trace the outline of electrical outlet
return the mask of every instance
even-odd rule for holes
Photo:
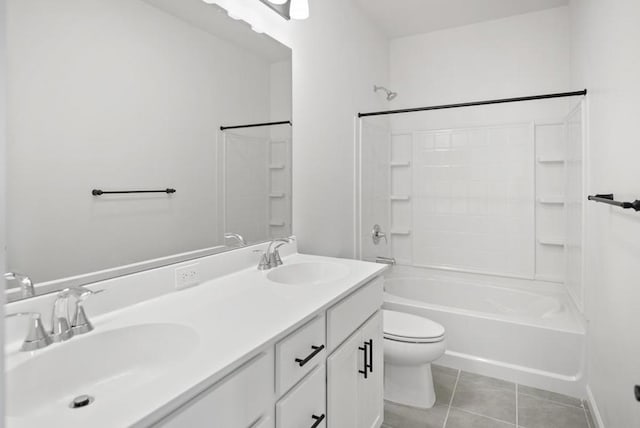
[[[199,263],[187,265],[175,269],[175,283],[176,289],[180,290],[189,287],[196,285],[200,282],[200,278]]]

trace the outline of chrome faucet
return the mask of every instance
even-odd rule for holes
[[[25,275],[18,273],[13,272],[9,272],[4,274],[4,278],[7,280],[18,280],[18,283],[21,289],[23,299],[26,298],[35,296],[35,291],[33,283],[29,277]]]
[[[294,242],[295,238],[292,236],[288,238],[280,238],[272,240],[269,244],[266,251],[262,255],[261,259],[258,265],[258,270],[268,270],[274,268],[283,264],[282,260],[279,253],[279,248],[285,244]]]
[[[21,346],[21,351],[25,351],[28,352],[40,349],[50,345],[53,341],[45,329],[41,319],[41,314],[36,312],[19,312],[17,313],[6,314],[5,318],[10,318],[24,316],[29,316],[30,318],[27,334]]]
[[[242,235],[235,233],[228,232],[224,234],[224,238],[227,239],[234,239],[238,241],[240,245],[240,246],[244,247],[247,245],[246,241],[243,237]]]
[[[83,306],[84,302],[89,296],[102,292],[103,290],[94,291],[84,287],[83,286],[66,288],[58,294],[53,306],[52,316],[51,339],[55,342],[60,342],[65,341],[76,335],[84,334],[93,330],[93,326],[88,319]],[[75,307],[72,315],[69,309],[69,302],[71,298],[75,298]]]

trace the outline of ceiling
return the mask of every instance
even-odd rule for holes
[[[258,34],[252,30],[250,26],[244,22],[231,19],[223,9],[214,4],[208,4],[200,0],[142,0],[188,23],[217,37],[221,38],[255,54],[270,62],[277,62],[291,58],[291,50],[275,40],[264,34]]]
[[[570,0],[354,0],[367,16],[385,32],[388,37],[393,38],[419,34],[486,21],[567,5]]]

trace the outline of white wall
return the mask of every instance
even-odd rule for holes
[[[29,273],[37,282],[221,244],[217,206],[216,138],[219,125],[263,121],[269,117],[270,63],[141,1],[66,0],[53,2],[42,0],[13,0],[8,3],[9,65],[10,90],[9,95],[9,216],[10,268]],[[94,198],[89,192],[95,188],[113,189],[176,187],[176,195],[109,197]]]
[[[391,88],[400,94],[392,103],[394,107],[435,105],[569,90],[570,80],[569,51],[570,33],[568,25],[568,7],[553,9],[419,35],[395,39],[391,43]]]
[[[355,249],[354,210],[355,199],[354,184],[355,141],[354,134],[357,111],[377,110],[386,106],[381,96],[372,92],[373,83],[384,84],[388,83],[388,43],[382,34],[368,21],[351,1],[339,0],[310,0],[311,16],[308,21],[294,25],[292,35],[293,59],[293,210],[294,216],[293,225],[302,252],[342,257],[353,257]]]
[[[573,47],[572,66],[575,85],[589,87],[588,110],[590,176],[588,185],[590,193],[615,193],[616,197],[625,200],[640,199],[640,147],[638,135],[638,119],[640,115],[640,78],[640,2],[633,0],[600,1],[596,0],[575,0],[571,2]],[[608,428],[640,427],[640,404],[633,398],[633,386],[640,383],[640,335],[638,331],[638,309],[640,305],[640,214],[588,202],[586,231],[586,279],[585,302],[588,321],[588,356],[589,384],[603,423]]]

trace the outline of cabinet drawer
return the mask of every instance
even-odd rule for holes
[[[345,340],[375,312],[382,306],[383,298],[383,279],[380,277],[373,280],[356,291],[332,307],[327,312],[327,334],[328,352],[333,351],[337,347]]]
[[[209,428],[214,427],[237,428],[244,428],[254,425],[260,421],[266,421],[265,427],[269,427],[270,414],[273,410],[273,350],[258,356],[222,380],[158,423],[155,427],[172,428]]]
[[[316,318],[294,332],[281,341],[276,346],[276,390],[279,395],[283,394],[293,386],[308,373],[324,361],[326,356],[325,344],[325,317],[323,315]]]
[[[326,382],[325,367],[323,364],[314,371],[283,398],[276,405],[276,424],[277,428],[326,428]]]

